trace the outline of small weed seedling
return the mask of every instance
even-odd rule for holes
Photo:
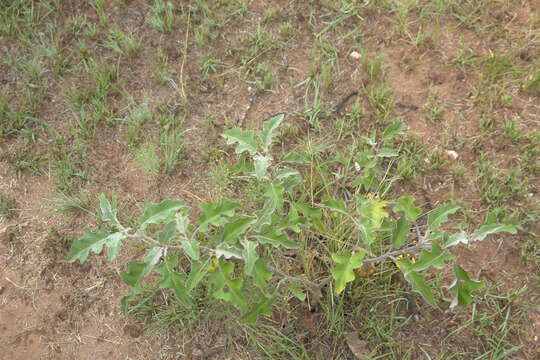
[[[8,219],[13,217],[15,212],[15,200],[10,196],[3,193],[0,193],[0,216],[4,217]]]

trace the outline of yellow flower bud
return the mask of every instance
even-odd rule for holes
[[[212,260],[212,266],[211,266],[206,270],[208,271],[212,271],[216,270],[219,266],[219,262],[217,258],[213,257]]]

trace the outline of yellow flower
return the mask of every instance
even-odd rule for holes
[[[219,262],[217,258],[213,257],[212,260],[212,266],[211,266],[206,270],[208,271],[212,271],[216,270],[219,266]]]

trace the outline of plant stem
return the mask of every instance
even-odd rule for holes
[[[380,262],[393,257],[403,254],[409,253],[423,249],[430,249],[432,244],[421,242],[419,242],[414,245],[409,247],[393,251],[388,252],[380,256],[363,260],[363,263],[366,264]]]

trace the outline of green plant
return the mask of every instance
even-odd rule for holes
[[[220,67],[222,67],[226,64],[219,59],[217,59],[210,57],[208,57],[203,63],[202,61],[201,69],[204,77],[206,78],[208,77],[210,73],[216,73]]]
[[[126,142],[129,147],[136,145],[140,140],[142,136],[145,124],[149,122],[153,117],[153,113],[150,107],[147,103],[137,104],[135,102],[130,110],[130,115],[120,119],[121,123],[126,129]]]
[[[152,9],[153,15],[149,18],[148,23],[159,31],[164,33],[172,30],[174,23],[174,13],[173,15],[174,6],[171,2],[167,1],[160,0],[156,0]]]
[[[299,31],[290,23],[285,23],[280,26],[279,31],[280,36],[286,40],[288,40],[292,39],[298,35]]]
[[[499,168],[492,162],[482,155],[477,163],[476,176],[476,180],[481,199],[486,204],[490,206],[508,206],[508,201],[513,198],[524,192],[526,188],[523,183],[523,175],[521,169],[516,168],[506,172]]]
[[[323,196],[313,196],[309,203],[297,189],[302,181],[301,171],[285,164],[311,163],[299,153],[289,153],[278,162],[271,151],[284,115],[278,115],[265,122],[259,131],[236,129],[224,131],[223,136],[243,160],[237,167],[264,190],[253,207],[225,199],[200,203],[200,216],[192,221],[189,207],[181,201],[171,200],[147,204],[134,227],[126,227],[118,221],[116,204],[110,202],[103,193],[99,198],[99,209],[105,226],[96,231],[86,230],[83,236],[72,244],[67,260],[85,262],[91,252],[100,253],[105,246],[109,260],[115,260],[125,239],[138,240],[148,249],[142,262],[130,262],[120,278],[132,288],[132,294],[122,299],[123,309],[155,279],[159,288],[173,291],[179,303],[189,309],[195,308],[202,291],[235,307],[246,322],[255,322],[260,315],[269,315],[273,304],[280,296],[294,296],[303,301],[309,292],[311,303],[321,301],[323,288],[329,284],[333,295],[342,295],[357,277],[356,271],[365,265],[390,260],[399,268],[414,291],[420,294],[430,305],[439,306],[427,278],[433,269],[441,270],[456,257],[449,252],[450,247],[482,240],[490,234],[502,231],[516,233],[514,225],[487,222],[471,233],[446,231],[442,226],[461,208],[454,204],[442,204],[426,214],[414,204],[414,198],[407,195],[394,200],[384,200],[370,192],[358,193],[349,201]],[[448,289],[452,296],[450,307],[464,306],[472,302],[471,292],[484,288],[484,283],[472,280],[465,270],[456,264],[454,268],[455,280]],[[309,248],[320,253],[320,258],[329,260],[320,268],[305,260],[303,270],[294,271],[279,262],[285,249],[299,251],[306,260]],[[377,152],[358,158],[362,168],[394,155],[396,151],[390,148],[377,148]],[[392,138],[404,132],[402,124],[398,121],[383,130],[380,142],[391,145]],[[416,261],[399,255],[420,252]],[[343,326],[329,315],[329,322],[335,327]],[[425,226],[419,226],[418,219],[426,217]],[[322,239],[329,239],[327,243],[321,243]],[[147,276],[154,271],[157,276]]]
[[[20,178],[26,172],[32,173],[38,175],[42,174],[43,169],[43,164],[44,160],[43,156],[39,154],[35,151],[15,151],[7,153],[7,162],[11,165],[14,172],[17,178]]]
[[[160,161],[157,150],[157,146],[152,143],[143,143],[139,148],[134,151],[134,157],[135,161],[139,167],[154,176],[159,175],[160,167]]]
[[[319,79],[314,78],[309,78],[306,83],[306,88],[304,98],[304,104],[303,115],[306,119],[309,124],[316,130],[320,130],[320,122],[319,120],[321,116],[323,111],[321,87]]]
[[[8,219],[13,217],[15,210],[15,201],[13,197],[9,195],[2,193],[0,193],[0,216],[4,217]]]
[[[73,192],[83,183],[88,182],[91,178],[91,176],[84,167],[83,159],[86,151],[86,146],[83,142],[78,142],[70,144],[65,143],[62,138],[58,138],[56,144],[57,152],[51,160],[51,165],[55,179],[55,186],[60,192],[68,194]]]
[[[107,22],[107,13],[105,7],[106,1],[104,0],[93,0],[91,5],[95,10],[100,20],[101,24],[106,24]]]
[[[460,54],[456,56],[452,59],[452,65],[463,72],[466,72],[469,68],[471,66],[480,61],[482,57],[476,56],[474,52],[465,42],[462,38],[460,42],[461,48]]]
[[[376,116],[376,120],[378,123],[382,123],[386,122],[389,118],[394,108],[394,102],[391,97],[391,89],[385,85],[379,86],[372,86],[365,90],[368,99],[371,104],[375,110]]]
[[[255,77],[255,87],[258,92],[266,91],[270,91],[275,82],[275,77],[270,68],[262,64],[259,64],[254,68],[252,72]]]
[[[255,59],[263,54],[279,48],[283,45],[280,42],[276,40],[274,34],[258,24],[256,31],[250,32],[243,41],[249,48],[245,54],[239,59],[242,65],[248,67],[252,64]]]
[[[17,106],[11,97],[7,92],[3,91],[0,94],[0,139],[12,135],[19,133],[26,127],[37,120],[32,115],[32,111],[30,103]],[[31,98],[28,98],[28,102],[30,102]]]
[[[361,58],[363,61],[363,66],[366,73],[368,74],[371,81],[377,80],[381,76],[383,72],[383,60],[381,56],[377,56],[373,57],[366,55],[365,51],[361,51]]]
[[[444,113],[444,109],[438,105],[433,103],[429,103],[423,106],[424,110],[426,110],[428,119],[432,122],[435,122],[441,118]]]
[[[113,51],[122,55],[132,55],[137,51],[139,47],[139,43],[133,38],[118,29],[110,29],[108,38],[105,42],[105,47],[110,49]]]
[[[37,80],[41,78],[46,74],[48,70],[42,65],[42,60],[39,56],[35,56],[31,58],[24,57],[18,60],[18,65],[31,79]]]
[[[519,120],[520,120],[519,117],[515,117],[510,121],[506,122],[504,125],[504,133],[507,138],[512,141],[513,144],[518,144],[523,141],[523,140],[526,136],[526,134],[521,128]]]
[[[166,174],[172,173],[174,169],[178,166],[182,153],[184,149],[184,135],[188,130],[181,131],[173,129],[165,132],[161,135],[161,139],[160,143],[162,152],[162,160],[161,171]]]
[[[95,214],[90,210],[91,204],[91,200],[87,192],[80,192],[73,196],[66,195],[65,193],[59,193],[55,198],[51,200],[51,207],[56,211],[61,214],[74,213],[87,213],[91,215]]]

